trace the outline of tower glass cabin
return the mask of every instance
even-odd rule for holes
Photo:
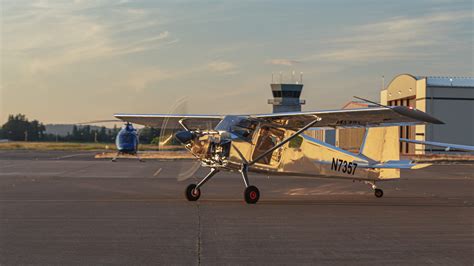
[[[305,100],[301,100],[300,97],[303,88],[303,84],[273,83],[272,82],[271,86],[273,98],[268,100],[268,104],[273,104],[273,113],[288,112],[297,112],[301,111],[301,105],[305,104]]]

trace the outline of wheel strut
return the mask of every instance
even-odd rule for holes
[[[249,184],[248,175],[248,164],[242,164],[241,170],[240,171],[242,175],[243,181],[246,188],[245,187],[244,194],[244,199],[247,204],[254,204],[258,202],[260,196],[260,192],[256,186],[252,186]]]
[[[197,185],[195,184],[189,184],[185,191],[185,195],[189,202],[190,201],[197,201],[201,195],[200,188],[203,185],[217,173],[220,171],[216,168],[211,168],[211,170]]]
[[[371,185],[371,186],[374,191],[374,196],[378,198],[384,197],[383,196],[383,190],[379,188],[377,188],[376,184],[375,186],[375,181],[365,181],[365,183]]]

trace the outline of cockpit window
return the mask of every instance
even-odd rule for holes
[[[230,132],[234,134],[247,140],[251,140],[257,126],[258,122],[247,118],[248,117],[234,116],[227,116],[214,128],[219,131],[225,131]]]

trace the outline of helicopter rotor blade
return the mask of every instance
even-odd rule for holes
[[[110,120],[96,120],[84,122],[76,123],[74,124],[81,125],[93,124],[100,123],[109,123],[113,122],[118,123],[123,123],[123,121],[116,119],[112,120],[108,119]]]

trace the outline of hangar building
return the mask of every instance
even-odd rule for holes
[[[408,106],[418,109],[431,115],[446,123],[443,125],[432,125],[434,124],[400,127],[400,137],[405,138],[414,139],[424,141],[433,141],[458,144],[470,145],[474,145],[474,78],[462,77],[443,77],[415,76],[408,74],[402,74],[395,77],[381,93],[381,104],[387,105]],[[401,142],[400,149],[400,153],[419,154],[423,154],[427,152],[438,151],[443,151],[436,147],[427,146],[416,144],[410,144]]]
[[[400,127],[400,137],[425,141],[431,141],[469,145],[474,145],[474,78],[415,76],[408,74],[402,74],[395,77],[380,93],[380,103],[386,105],[409,106],[425,112],[443,121],[445,125],[436,125],[432,124]],[[336,136],[336,145],[342,148],[350,150],[356,150],[360,147],[365,129],[338,129]],[[445,150],[441,148],[401,142],[400,149],[401,154],[422,154],[443,151]],[[342,109],[372,107],[363,103],[350,102]]]

